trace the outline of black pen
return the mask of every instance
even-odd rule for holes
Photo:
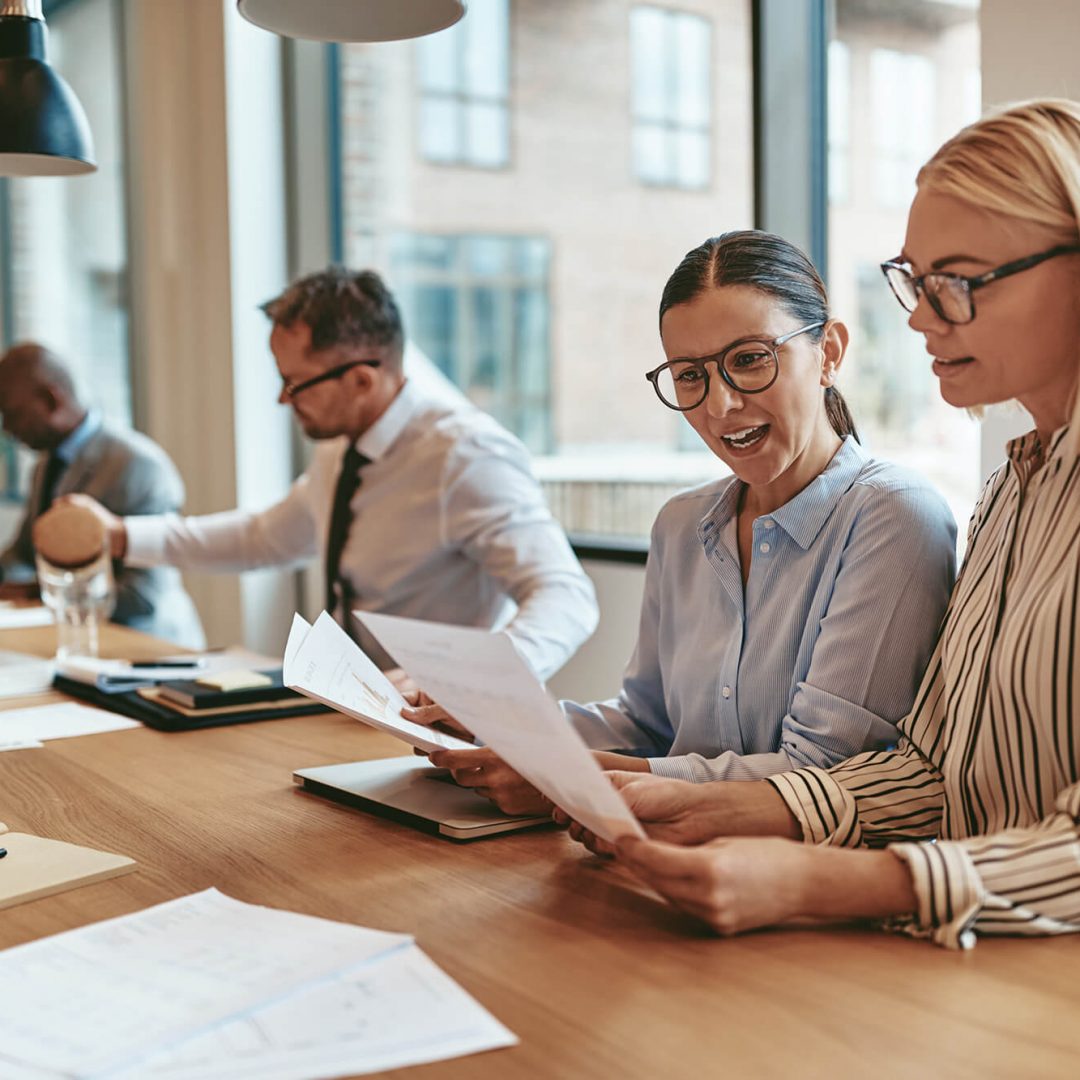
[[[168,668],[195,668],[204,666],[206,660],[197,657],[189,660],[181,659],[162,660],[128,661],[128,667],[135,669]]]

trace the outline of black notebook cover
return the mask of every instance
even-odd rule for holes
[[[54,679],[55,688],[71,696],[140,721],[154,729],[172,732],[249,722],[332,712],[328,707],[299,695],[295,705],[286,710],[253,704],[249,711],[225,714],[212,713],[204,717],[186,715],[148,700],[135,691],[106,694],[93,685],[56,675]]]

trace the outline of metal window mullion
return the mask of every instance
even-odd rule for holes
[[[757,227],[778,233],[805,249],[825,279],[827,275],[827,87],[826,82],[827,0],[810,0],[794,5],[785,0],[753,0],[755,220]]]

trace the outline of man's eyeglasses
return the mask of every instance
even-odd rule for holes
[[[959,325],[969,323],[975,319],[974,291],[990,283],[1023,271],[1057,256],[1080,252],[1080,244],[1056,246],[1040,253],[1010,262],[977,276],[965,276],[949,272],[935,271],[922,275],[915,275],[907,264],[894,260],[881,264],[881,268],[895,296],[906,311],[913,312],[917,306],[920,294],[925,296],[932,309],[946,322]]]
[[[715,363],[720,376],[729,387],[743,394],[755,394],[767,390],[777,379],[779,372],[778,349],[796,336],[824,327],[825,322],[817,322],[799,328],[772,340],[740,339],[713,356],[670,361],[645,374],[662,403],[672,409],[683,412],[692,410],[705,402],[709,392],[709,374],[706,364]]]
[[[358,366],[381,367],[382,360],[373,358],[353,360],[334,367],[322,373],[297,383],[287,381],[283,383],[282,394],[284,398],[291,401],[300,393],[322,382],[339,378],[347,372]]]

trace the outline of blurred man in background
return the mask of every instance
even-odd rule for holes
[[[113,427],[81,403],[66,365],[54,354],[39,344],[27,342],[12,347],[0,360],[0,411],[4,431],[40,456],[33,474],[23,519],[12,542],[0,556],[0,598],[33,594],[36,578],[31,532],[33,523],[59,496],[84,492],[112,512],[121,515],[157,514],[179,509],[184,500],[184,486],[171,460],[157,444],[137,432]],[[200,648],[206,643],[198,615],[174,568],[121,568],[117,575],[117,601],[112,620],[188,647]]]

